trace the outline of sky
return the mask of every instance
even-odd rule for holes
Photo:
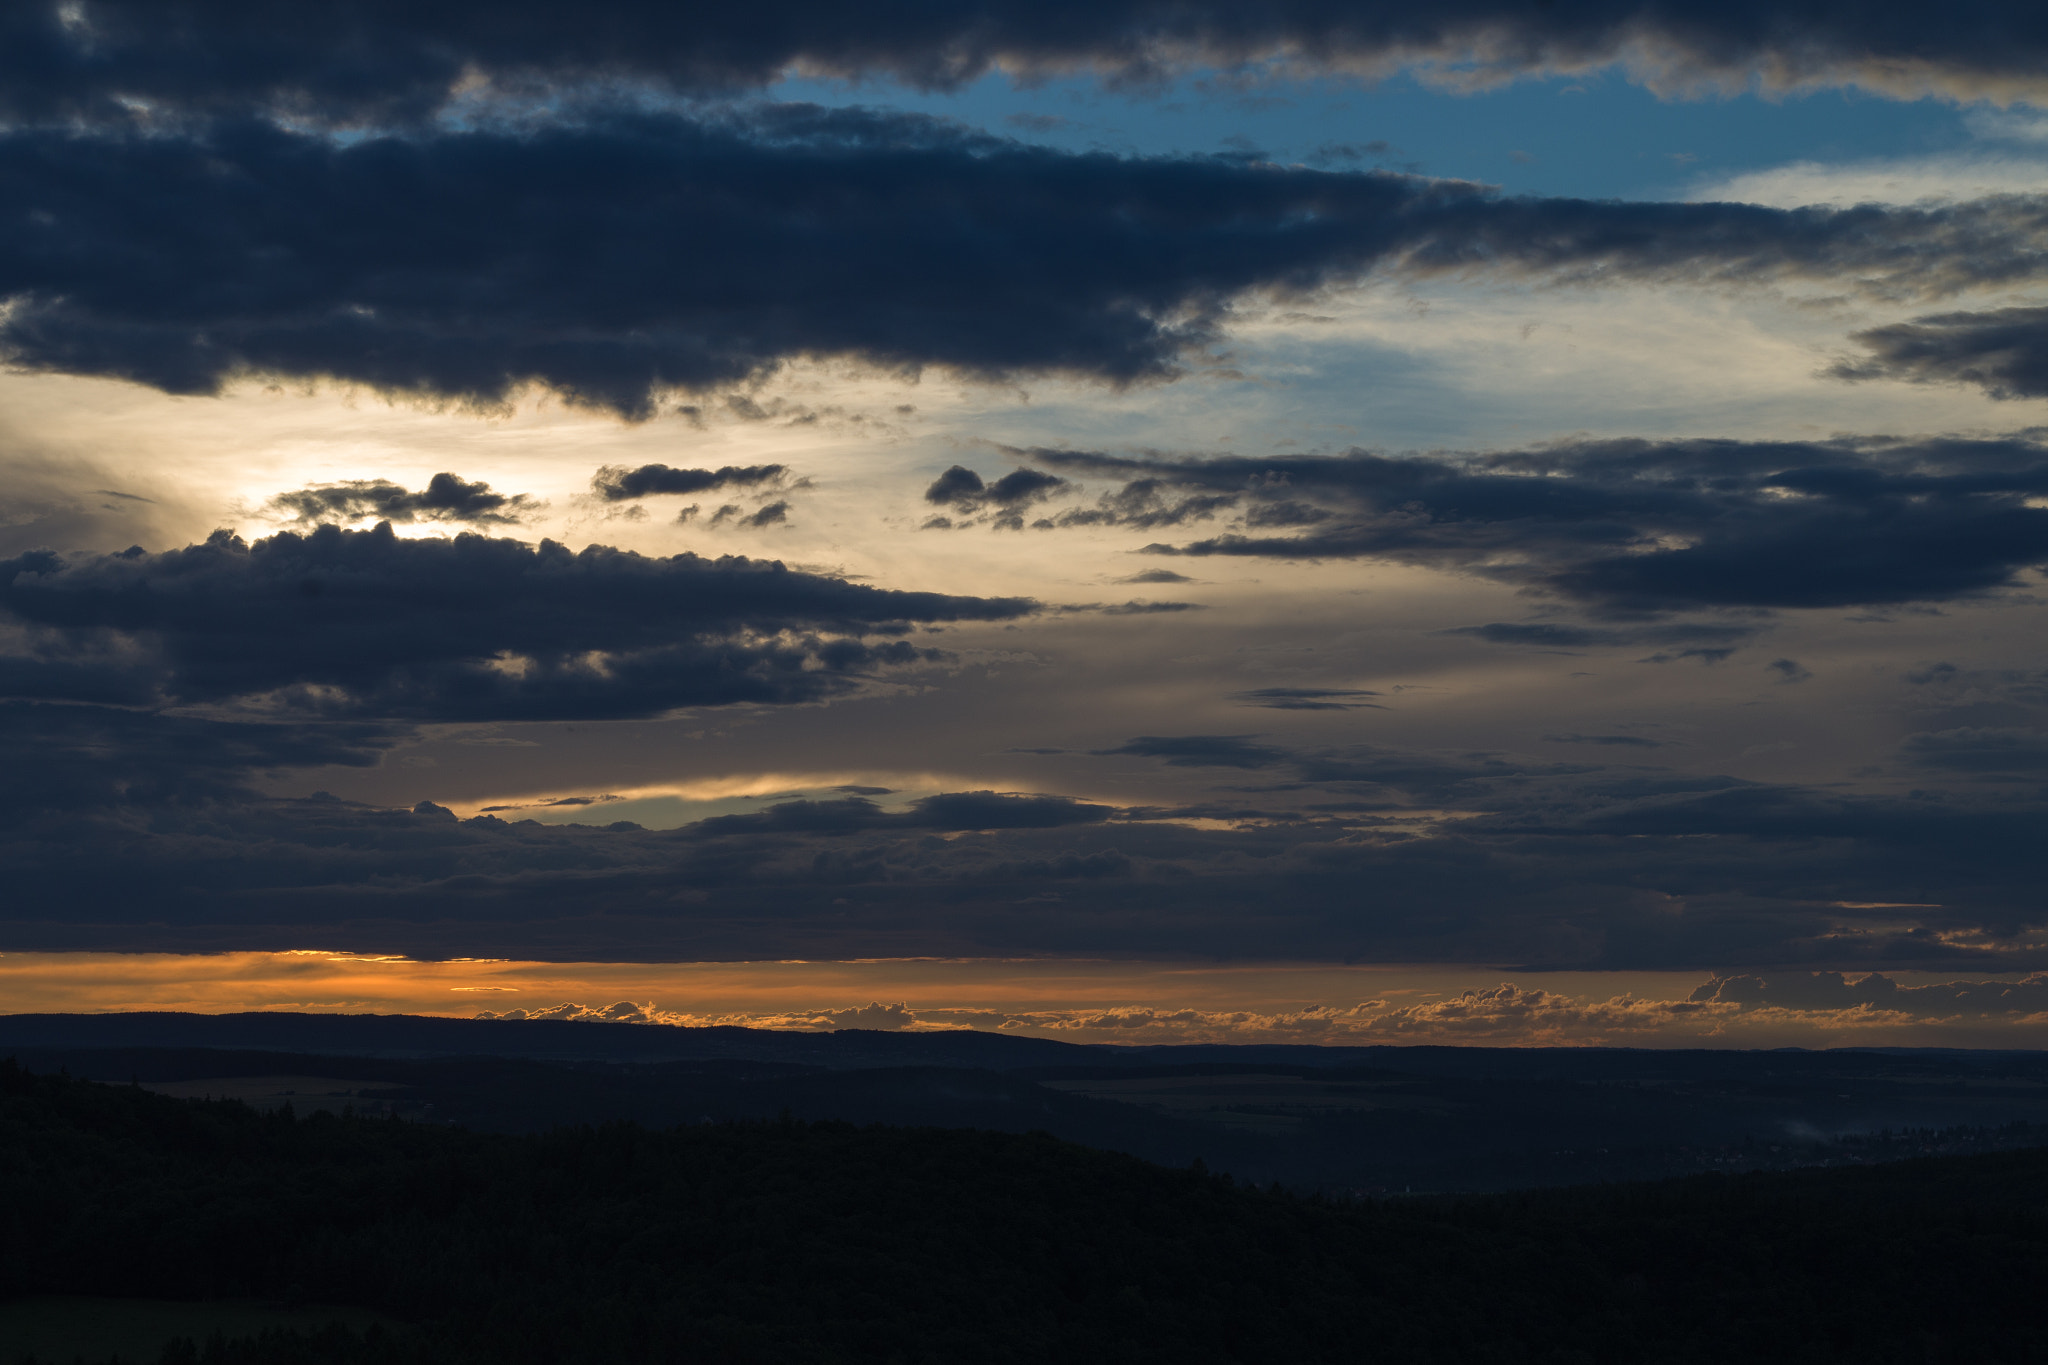
[[[727,12],[635,4],[65,2],[0,7],[0,1011],[274,1008],[998,1031],[1096,1041],[2048,1046],[2048,621],[2048,22],[2021,7],[1575,3],[1401,8],[1359,0],[834,5],[768,0]]]

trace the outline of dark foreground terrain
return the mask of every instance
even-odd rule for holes
[[[2048,1053],[1921,1050],[1786,1051],[1283,1046],[1103,1047],[982,1033],[801,1032],[381,1016],[135,1014],[0,1017],[0,1052],[33,1069],[156,1088],[167,1095],[237,1097],[256,1107],[360,1111],[511,1134],[629,1120],[649,1126],[776,1119],[1033,1131],[1178,1167],[1197,1160],[1242,1180],[1338,1195],[1476,1192],[1976,1153],[2048,1144]]]
[[[1201,1168],[1171,1169],[1037,1135],[770,1120],[648,1129],[625,1123],[522,1135],[187,1098],[26,1072],[0,1061],[0,1303],[79,1294],[114,1300],[348,1305],[359,1324],[166,1344],[165,1364],[664,1362],[1415,1362],[2038,1362],[2040,1287],[2048,1273],[2048,1151],[2025,1150],[1837,1170],[1697,1176],[1671,1182],[1460,1198],[1333,1202],[1249,1187]]]

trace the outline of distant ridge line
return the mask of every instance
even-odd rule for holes
[[[1617,1074],[1653,1057],[1689,1054],[1710,1065],[1712,1057],[1782,1057],[1794,1067],[1848,1054],[1984,1058],[2043,1055],[2030,1049],[1852,1048],[1822,1050],[1648,1049],[1602,1047],[1518,1048],[1440,1045],[1186,1044],[1084,1044],[982,1031],[776,1030],[730,1025],[695,1026],[599,1021],[469,1019],[445,1016],[248,1011],[224,1014],[140,1011],[91,1014],[36,1013],[0,1015],[0,1056],[10,1048],[209,1048],[395,1058],[490,1056],[572,1061],[654,1062],[726,1059],[789,1062],[840,1069],[912,1066],[968,1067],[1006,1070],[1211,1064],[1329,1068],[1422,1064],[1436,1074],[1540,1070],[1576,1074]]]
[[[834,1066],[927,1064],[941,1057],[952,1065],[1015,1066],[1079,1062],[1098,1049],[1055,1041],[976,1032],[914,1033],[850,1030],[821,1033],[759,1029],[728,1025],[690,1026],[599,1021],[485,1020],[402,1014],[320,1014],[261,1010],[222,1014],[148,1011],[95,1014],[20,1014],[0,1016],[0,1046],[50,1048],[126,1046],[259,1049],[360,1056],[417,1057],[488,1055],[570,1060],[658,1061],[733,1058],[798,1061]]]

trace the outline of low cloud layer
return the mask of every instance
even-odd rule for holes
[[[717,469],[673,468],[664,464],[652,463],[635,468],[606,466],[593,476],[592,487],[598,496],[608,501],[625,501],[666,494],[688,494],[727,489],[754,489],[777,486],[790,472],[781,463],[750,466],[723,466]]]
[[[12,4],[0,25],[2,107],[11,119],[120,120],[139,106],[167,115],[267,110],[301,119],[349,123],[419,119],[460,98],[533,98],[625,82],[693,95],[764,86],[788,71],[892,79],[928,89],[955,89],[995,69],[1026,78],[1084,69],[1126,88],[1198,67],[1253,68],[1273,62],[1297,71],[1383,75],[1410,66],[1449,84],[1486,85],[1528,74],[1583,73],[1613,67],[1660,90],[1800,89],[1848,85],[1888,95],[2013,98],[2039,92],[2048,33],[2008,6],[1969,3],[1935,26],[1899,6],[1776,5],[1766,11],[1693,3],[1526,8],[1482,0],[1418,9],[1370,0],[1300,0],[1282,5],[1222,0],[1166,5],[1144,0],[1062,9],[997,0],[945,7],[844,7],[799,0],[680,12],[615,0],[565,10],[541,3],[354,4],[301,10],[210,0],[165,5],[136,0]]]
[[[1760,964],[2030,968],[2048,964],[2038,894],[2048,689],[2034,672],[1922,663],[1898,679],[1914,724],[1873,761],[1884,790],[1812,787],[1654,765],[1701,755],[1694,740],[1660,728],[1531,728],[1520,749],[1407,747],[1297,726],[1363,723],[1402,699],[1396,687],[1268,682],[1214,692],[1233,720],[1045,750],[1067,791],[1173,790],[1179,803],[1147,805],[966,782],[906,801],[866,783],[657,831],[616,819],[594,798],[583,827],[457,814],[427,785],[400,808],[260,795],[281,772],[373,766],[429,722],[643,716],[679,707],[811,701],[848,694],[885,669],[929,658],[919,626],[1054,614],[1031,601],[888,591],[753,560],[528,545],[475,533],[433,540],[329,525],[246,544],[229,535],[162,554],[22,555],[0,566],[9,649],[0,655],[1,737],[22,762],[0,811],[0,861],[17,891],[0,940],[23,948],[286,948],[312,940],[366,951],[620,959],[1157,954],[1161,944],[1220,959],[1522,962],[1546,967],[1753,970]],[[1631,515],[1664,534],[1794,536],[1806,517],[1996,513],[2038,485],[2036,447],[2015,442],[1602,445],[1485,459],[1351,457],[1270,464],[1058,456],[1068,484],[1134,472],[1197,496],[1294,501],[1352,517],[1385,498],[1429,563],[1463,564],[1460,537],[1500,555],[1521,489],[1534,490],[1529,543],[1569,564],[1575,545],[1608,556]],[[1515,649],[1726,654],[1759,625],[1625,617],[1590,623],[1497,623],[1454,630]],[[1538,1026],[1622,1030],[1642,1009],[1483,999],[1412,1023],[1432,1036]],[[1775,648],[1750,663],[1755,688],[1799,697],[1828,678]],[[1038,508],[1087,504],[1081,488],[1061,485]],[[1700,1015],[1741,1002],[1718,996],[1666,1015]],[[1187,605],[1135,602],[1091,611],[1127,613]]]
[[[2019,727],[1968,726],[1911,735],[1901,749],[1908,762],[1926,769],[1993,780],[2034,781],[2048,774],[2048,731]]]
[[[496,493],[486,482],[466,482],[453,472],[434,475],[425,489],[415,492],[385,480],[357,480],[317,486],[280,494],[269,504],[272,510],[291,514],[301,523],[383,521],[399,523],[454,522],[481,525],[515,525],[537,508],[534,498]]]
[[[1884,379],[1933,384],[1953,384],[1977,387],[1998,400],[2048,397],[2048,307],[2014,307],[1981,312],[1959,312],[1922,317],[1858,332],[1850,339],[1865,348],[1867,356],[1842,361],[1832,369],[1837,377],[1854,380]]]
[[[948,468],[925,490],[924,499],[928,504],[949,509],[954,515],[935,515],[922,524],[922,529],[955,529],[964,525],[989,524],[998,529],[1022,530],[1026,511],[1069,487],[1068,480],[1033,469],[1018,469],[986,483],[977,472],[957,464]]]
[[[1150,553],[1187,558],[1381,559],[1478,574],[1620,616],[1702,609],[1807,608],[1954,600],[2013,588],[2048,557],[2048,446],[2027,432],[2004,439],[1852,438],[1820,442],[1568,440],[1541,449],[1482,455],[1434,454],[1395,458],[1359,451],[1339,456],[1173,458],[1036,449],[1012,453],[1069,477],[1119,478],[1121,487],[1031,523],[1044,531],[1089,524],[1144,531],[1209,524],[1214,534],[1145,544]],[[1701,648],[1740,639],[1750,628],[1712,622],[1644,628],[1540,622],[1459,628],[1494,642],[1568,648],[1636,640]]]
[[[926,1031],[971,1028],[1076,1041],[1128,1044],[1193,1043],[1310,1043],[1352,1046],[1446,1044],[1768,1045],[1791,1038],[1831,1045],[1869,1044],[1903,1036],[1920,1042],[1950,1031],[1978,1045],[2004,1032],[2014,1047],[2034,1043],[2048,1027],[2048,975],[1904,985],[1883,973],[1783,973],[1714,977],[1680,998],[1574,995],[1525,980],[1444,993],[1406,1004],[1380,999],[1279,1010],[1189,1008],[1136,1003],[1091,1008],[997,1009],[963,1003],[885,1004],[706,1014],[625,1000],[603,1007],[574,1004],[478,1012],[486,1019],[549,1019],[704,1027],[722,1025],[825,1031],[844,1028]]]
[[[1110,807],[1044,795],[976,791],[941,794],[921,799],[902,812],[888,812],[864,797],[854,796],[836,800],[783,802],[756,813],[713,817],[690,827],[693,837],[767,834],[846,835],[877,832],[923,830],[954,832],[973,830],[1036,829],[1099,823],[1116,812]]]
[[[1224,960],[1516,961],[1546,967],[1754,971],[1757,963],[2011,969],[2048,967],[2037,887],[2046,875],[2037,794],[1862,796],[1646,768],[1632,751],[1615,764],[1351,747],[1301,749],[1247,735],[1142,737],[1073,763],[1171,766],[1212,776],[1217,800],[1187,807],[1124,807],[1027,792],[953,791],[889,809],[863,796],[791,801],[655,832],[624,821],[567,826],[457,815],[431,800],[401,811],[332,800],[263,800],[249,781],[267,766],[372,762],[397,736],[387,728],[228,724],[106,710],[18,705],[4,714],[44,762],[12,791],[0,851],[16,893],[0,934],[18,948],[285,948],[306,942],[424,956],[521,955],[590,960],[1157,955],[1161,948]],[[176,779],[186,754],[215,750]]]
[[[117,848],[150,860],[148,813],[217,810],[231,819],[223,831],[228,841],[260,837],[254,825],[239,822],[264,807],[252,784],[258,777],[300,767],[374,767],[390,747],[408,736],[405,727],[379,723],[278,723],[164,715],[112,706],[43,703],[0,699],[0,748],[8,754],[9,778],[0,794],[0,830],[33,830],[43,821],[70,828],[75,854],[98,858]],[[103,816],[113,821],[112,827],[77,826],[70,822]],[[42,862],[29,847],[17,846],[12,853]]]
[[[1011,620],[1036,610],[1034,602],[883,590],[741,557],[649,557],[594,544],[577,553],[548,540],[536,546],[470,533],[450,539],[404,539],[382,524],[365,532],[323,526],[305,535],[287,531],[249,544],[224,531],[202,544],[156,554],[62,555],[43,550],[0,563],[0,611],[27,630],[23,651],[0,659],[0,676],[17,696],[144,703],[261,703],[305,714],[410,720],[593,718],[650,715],[684,706],[811,701],[844,693],[873,671],[935,656],[904,638],[915,623]]]
[[[0,192],[18,211],[0,229],[0,351],[22,369],[122,378],[178,394],[210,394],[246,375],[336,381],[427,401],[497,408],[531,383],[633,419],[654,415],[664,393],[737,384],[799,357],[836,357],[899,373],[939,364],[974,377],[1062,374],[1115,384],[1170,377],[1224,336],[1234,303],[1258,292],[1301,293],[1374,273],[1700,284],[1733,289],[1812,279],[1882,297],[1928,298],[2042,276],[2048,203],[2024,196],[1915,208],[1779,209],[1750,205],[1507,199],[1471,182],[1281,167],[1227,157],[1125,157],[1029,147],[924,117],[776,105],[712,118],[599,111],[583,121],[335,140],[244,121],[149,135],[18,128],[0,134]]]

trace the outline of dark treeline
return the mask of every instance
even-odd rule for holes
[[[2048,1152],[2022,1151],[1843,1170],[1703,1176],[1661,1184],[1337,1206],[1026,1134],[773,1121],[649,1129],[627,1124],[520,1135],[351,1116],[275,1114],[24,1071],[0,1062],[0,1298],[42,1294],[304,1300],[372,1307],[415,1327],[366,1337],[341,1331],[167,1347],[164,1365],[402,1365],[640,1360],[744,1362],[1347,1361],[1574,1365],[1701,1361],[2016,1362],[2039,1359],[2034,1327],[2048,1254]]]

